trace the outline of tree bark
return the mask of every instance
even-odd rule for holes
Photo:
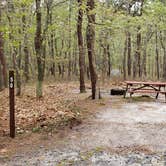
[[[36,96],[39,98],[43,96],[42,87],[44,76],[45,60],[43,56],[42,55],[42,39],[41,20],[42,16],[41,11],[41,0],[36,0],[36,26],[35,43],[35,47],[37,62],[38,77],[36,78],[38,79],[37,82]]]
[[[166,79],[166,49],[164,49],[163,63],[163,77],[165,81]]]
[[[103,85],[104,85],[105,81],[107,77],[107,74],[108,70],[107,72],[108,68],[108,54],[107,49],[108,51],[107,46],[108,44],[107,39],[108,33],[106,32],[104,33],[103,31],[100,35],[100,44],[101,48],[102,48],[100,52],[101,52],[100,55],[101,53],[103,57],[102,58],[102,67],[101,69],[102,73],[101,77]]]
[[[1,62],[0,68],[2,64],[2,70],[3,78],[2,76],[3,80],[3,85],[6,89],[7,87],[8,82],[7,79],[7,68],[6,61],[4,53],[4,46],[3,33],[4,32],[0,31],[0,64]],[[0,24],[1,22],[1,8],[0,10]]]
[[[136,47],[135,56],[134,56],[133,71],[133,77],[136,78],[137,77],[137,73],[140,78],[141,76],[141,72],[142,74],[141,69],[141,32],[140,31],[141,27],[139,26],[138,25],[137,32]]]
[[[160,41],[162,48],[164,52],[163,61],[163,79],[166,80],[166,47],[165,43],[166,39],[166,31],[162,31],[164,32],[160,32]]]
[[[156,43],[155,53],[156,51],[156,67],[157,79],[159,80],[160,79],[160,75],[159,64],[159,55],[158,42],[158,33],[156,29],[155,41]]]
[[[21,95],[21,84],[22,86],[21,77],[21,63],[22,59],[21,46],[21,42],[19,42],[19,43],[18,57],[16,59],[16,65],[17,63],[16,68],[16,80],[17,80],[16,84],[17,88],[16,95],[19,96]]]
[[[54,47],[54,43],[55,45],[54,40],[54,35],[52,31],[50,33],[50,38],[48,42],[50,55],[51,55],[51,62],[52,60],[50,69],[51,75],[53,75],[55,78],[55,71],[56,73],[55,68],[55,61],[54,52],[55,54]],[[47,2],[46,0],[47,12],[47,19],[46,23],[47,25],[45,26],[52,25],[52,8],[53,0],[48,0]]]
[[[23,26],[22,30],[23,28],[24,38],[24,45],[23,49],[24,53],[24,71],[25,81],[28,82],[29,80],[29,57],[28,42],[28,35],[26,31],[27,24],[26,20],[26,16],[27,15],[23,14],[22,19]],[[22,6],[23,12],[24,13],[26,9],[25,10],[25,6]]]
[[[126,56],[128,45],[127,46],[128,42],[128,37],[126,32],[126,37],[124,47],[123,60],[123,79],[126,80],[126,74],[127,76],[126,67],[126,57],[128,56]]]
[[[108,59],[108,72],[107,74],[110,78],[111,74],[111,60],[110,47],[108,43],[107,47],[107,51]]]
[[[138,64],[138,72],[140,78],[141,76],[141,72],[142,74],[141,69],[142,71],[141,66],[141,32],[138,32],[137,37],[137,50]],[[140,28],[139,26],[138,31],[140,31],[141,27]]]
[[[146,68],[147,64],[147,47],[148,43],[152,37],[153,35],[153,31],[152,33],[149,29],[148,32],[144,40],[143,48],[143,52],[142,67],[142,74],[146,79],[147,73],[147,66]]]
[[[77,0],[78,2],[79,9],[78,13],[77,28],[78,43],[79,53],[79,61],[80,77],[80,93],[86,92],[85,91],[85,82],[84,78],[85,64],[85,59],[84,54],[85,54],[84,50],[83,37],[82,30],[83,14],[83,10],[81,9],[82,5],[82,0]]]
[[[71,57],[72,59],[71,54],[71,41],[72,43],[71,38],[71,31],[72,33],[71,26],[71,20],[72,6],[72,0],[69,0],[69,16],[68,20],[69,24],[69,33],[68,48],[68,59],[69,57],[68,62],[68,77],[70,80],[72,69],[72,60]]]
[[[147,62],[147,47],[148,46],[144,45],[143,54],[143,60],[142,64],[143,76],[145,76],[146,78],[147,74],[147,66],[146,68]]]
[[[128,69],[127,67],[128,71],[128,75],[130,78],[131,74],[131,62],[132,64],[131,59],[131,34],[128,30],[127,32],[127,54],[128,52],[127,57],[127,65]]]
[[[91,80],[92,92],[92,99],[95,99],[96,97],[96,91],[97,75],[95,69],[95,64],[94,60],[95,56],[95,52],[94,48],[95,44],[95,16],[94,12],[95,6],[95,1],[93,0],[87,0],[87,14],[88,22],[86,35],[87,41],[88,56],[89,62],[89,67]]]

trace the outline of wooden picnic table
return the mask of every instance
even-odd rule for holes
[[[165,101],[166,99],[166,82],[156,82],[148,81],[150,82],[146,81],[148,82],[142,81],[125,81],[126,87],[125,94],[124,92],[124,97],[126,97],[126,94],[129,93],[130,93],[130,97],[133,95],[131,94],[138,93],[156,93],[156,99],[158,98],[159,94],[164,94],[165,96]]]

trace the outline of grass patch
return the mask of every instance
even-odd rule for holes
[[[32,132],[35,133],[37,133],[41,131],[41,128],[39,127],[34,127],[33,129],[32,127]]]
[[[96,148],[86,152],[81,153],[80,156],[82,160],[86,161],[90,159],[93,155],[99,153],[103,151],[103,148],[99,147],[96,147]]]

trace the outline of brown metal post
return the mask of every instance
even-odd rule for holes
[[[11,70],[9,72],[9,96],[10,112],[10,137],[13,138],[15,137],[15,103],[14,88],[14,72],[15,71]]]

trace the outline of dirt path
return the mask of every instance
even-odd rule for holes
[[[149,166],[151,165],[158,166],[156,165],[165,166],[166,164],[166,104],[157,102],[129,102],[125,101],[120,97],[114,97],[107,100],[106,105],[99,109],[96,114],[81,125],[75,127],[61,138],[57,144],[53,137],[48,141],[50,146],[40,146],[37,150],[15,155],[8,161],[4,160],[3,166],[12,166],[17,165],[24,166],[30,165],[41,166],[68,165],[85,166],[89,165],[100,166],[108,165],[115,166],[143,166],[141,165]]]

